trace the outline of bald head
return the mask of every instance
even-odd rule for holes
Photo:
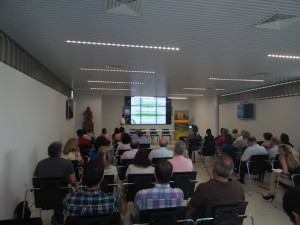
[[[167,147],[168,143],[167,139],[162,138],[161,140],[160,138],[159,146],[162,147]]]
[[[280,143],[280,138],[276,136],[274,137],[272,137],[271,142],[272,145],[279,145]]]
[[[132,140],[130,143],[131,150],[132,149],[138,149],[139,148],[139,144],[138,140]]]

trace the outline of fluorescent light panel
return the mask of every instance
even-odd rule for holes
[[[66,43],[78,44],[91,45],[107,46],[118,47],[136,48],[154,49],[159,50],[177,51],[181,50],[177,47],[173,47],[157,46],[139,45],[126,44],[114,43],[112,43],[96,42],[80,41],[70,40],[66,40]]]
[[[218,91],[227,90],[225,89],[214,89],[208,88],[210,89],[204,88],[182,88],[185,90],[204,90],[202,91],[209,90],[214,90]]]
[[[227,78],[209,78],[210,80],[223,81],[234,81],[249,82],[264,82],[264,80],[259,80],[247,79],[243,79]]]
[[[134,96],[132,97],[141,98],[155,98],[152,96]]]
[[[183,100],[188,98],[186,97],[168,97],[168,99],[174,99]]]
[[[111,72],[120,72],[135,73],[140,73],[153,74],[156,72],[154,71],[146,71],[130,70],[117,70],[109,69],[93,68],[80,68],[80,70],[85,71],[96,71]]]
[[[276,58],[291,59],[298,59],[299,61],[300,57],[300,56],[293,56],[285,55],[271,54],[266,55],[269,57]]]
[[[120,89],[106,88],[89,88],[92,90],[97,90],[112,91],[135,91],[135,89]]]
[[[204,95],[192,94],[170,94],[172,95],[185,96],[198,97],[196,96],[200,97]]]
[[[103,81],[99,80],[101,81],[97,80],[89,80],[86,82],[91,83],[98,83],[113,84],[134,84],[141,85],[145,83],[139,82],[129,82],[113,81]]]
[[[232,95],[243,93],[254,91],[258,90],[263,89],[274,87],[284,85],[293,83],[300,82],[300,80],[294,80],[296,81],[291,81],[275,84],[266,86],[255,88],[250,89],[242,91],[235,92],[221,95],[222,97]]]

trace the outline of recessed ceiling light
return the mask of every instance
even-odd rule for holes
[[[196,96],[194,97],[199,96],[200,97],[204,95],[192,94],[170,94],[172,95],[185,96],[192,96],[190,97]]]
[[[250,82],[264,82],[264,80],[259,80],[247,79],[243,79],[227,78],[209,78],[210,80],[223,81],[235,81]]]
[[[89,88],[92,90],[97,90],[112,91],[135,91],[135,89],[120,89],[106,88]]]
[[[99,83],[114,84],[134,84],[141,85],[145,83],[139,82],[128,82],[112,81],[107,81],[91,80],[86,81],[89,83]]]
[[[202,91],[207,90],[217,90],[215,91],[227,90],[225,89],[221,89],[207,88],[182,88],[185,90],[204,90]]]
[[[132,97],[139,98],[155,98],[152,96],[134,96]]]
[[[214,89],[217,91],[222,91],[227,89]]]
[[[80,68],[80,70],[85,71],[96,71],[111,72],[120,72],[135,73],[140,73],[153,74],[156,72],[154,71],[146,71],[130,70],[118,70],[106,69],[90,68]]]
[[[181,100],[182,99],[183,100],[188,98],[186,97],[168,97],[168,99],[177,99]]]
[[[300,56],[293,56],[285,55],[271,54],[266,55],[269,57],[277,58],[292,59],[300,59]]]
[[[182,88],[185,90],[208,90],[205,88]]]
[[[77,44],[94,45],[107,46],[120,47],[137,48],[145,48],[149,49],[164,50],[174,51],[178,51],[181,49],[177,47],[171,47],[159,46],[155,46],[139,45],[125,44],[113,43],[95,42],[78,41],[70,40],[65,41],[68,43]]]

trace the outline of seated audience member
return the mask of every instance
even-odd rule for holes
[[[204,143],[211,143],[215,142],[214,136],[212,136],[211,129],[208,128],[206,131],[206,136],[204,138]]]
[[[123,159],[133,159],[138,151],[139,147],[139,142],[136,140],[132,140],[130,144],[131,150],[124,152],[121,156],[121,162],[122,160]]]
[[[227,179],[232,175],[234,164],[232,160],[229,156],[225,154],[221,154],[215,159],[214,164],[212,170],[213,179],[211,179],[207,182],[199,184],[192,196],[188,205],[188,212],[195,218],[199,218],[203,217],[206,209],[208,205],[213,205],[234,204],[245,201],[244,191],[242,185],[238,182]]]
[[[225,139],[224,143],[220,146],[219,151],[220,152],[222,153],[222,149],[225,147],[234,147],[233,143],[233,139],[231,134],[227,134],[226,136],[225,134]]]
[[[113,143],[115,143],[114,140],[115,135],[119,133],[119,131],[120,133],[119,128],[115,128],[114,133],[113,132],[112,137]]]
[[[179,140],[175,145],[174,152],[174,158],[167,160],[171,163],[173,167],[173,173],[176,172],[188,172],[193,171],[193,165],[191,160],[189,159],[184,158],[183,155],[186,149],[186,145],[183,141]]]
[[[271,175],[269,191],[266,196],[265,194],[263,197],[265,200],[274,199],[275,197],[275,185],[276,187],[275,181],[279,180],[282,184],[283,183],[288,186],[292,186],[292,182],[290,176],[293,172],[294,170],[300,166],[299,156],[295,152],[290,146],[285,144],[281,144],[278,148],[279,159],[282,166],[282,173],[273,171]]]
[[[102,164],[96,159],[89,161],[84,171],[84,175],[86,183],[85,187],[82,192],[77,192],[69,193],[65,198],[63,202],[64,208],[64,216],[89,215],[96,215],[104,213],[117,212],[118,208],[117,201],[115,197],[112,193],[103,193],[100,189],[100,185],[103,178],[104,169]]]
[[[101,163],[102,166],[103,164],[104,170],[104,175],[114,175],[114,179],[115,183],[117,181],[117,177],[118,173],[117,174],[117,169],[114,165],[113,163],[113,159],[110,152],[111,151],[109,147],[107,146],[101,146],[99,149],[97,158],[98,158]]]
[[[120,141],[121,141],[121,137],[122,135],[125,131],[124,127],[120,127],[119,132],[120,133],[116,133],[114,136],[113,142],[116,143]]]
[[[239,137],[240,136],[241,136],[238,132],[238,130],[237,129],[233,129],[232,132],[231,136],[232,136],[233,139],[235,139]]]
[[[251,156],[256,155],[268,155],[268,151],[263,147],[258,145],[256,141],[255,137],[252,136],[248,138],[248,143],[249,147],[246,148],[241,158],[240,175],[240,180],[239,178],[240,183],[244,184],[245,183],[244,180],[245,174],[247,170],[247,168],[246,164],[249,159],[250,161]]]
[[[270,144],[267,148],[269,155],[268,159],[271,160],[275,159],[275,158],[278,154],[278,147],[280,143],[279,137],[272,137]]]
[[[108,140],[106,141],[110,141],[110,137],[111,139],[110,135],[107,134],[107,129],[105,128],[102,129],[102,135]]]
[[[248,138],[250,137],[250,133],[247,131],[243,131],[242,139],[236,139],[233,144],[235,144],[233,145],[239,149],[237,150],[241,152],[244,148],[249,146],[248,143]]]
[[[123,133],[121,137],[121,143],[120,141],[116,151],[116,154],[119,155],[119,150],[129,150],[131,149],[130,144],[131,140],[132,140],[129,134],[127,133]]]
[[[196,126],[196,130],[192,130],[195,129],[195,128],[189,129],[189,134],[185,141],[185,142],[188,146],[188,152],[190,160],[192,158],[192,154],[194,150],[198,150],[198,148],[199,144],[197,146],[197,142],[198,143],[201,143],[202,139],[202,138],[198,132],[198,127],[197,128]],[[194,146],[195,144],[195,148]]]
[[[87,134],[87,130],[83,130],[83,134],[84,132],[83,137],[89,140],[90,141],[91,141],[91,137],[88,135]]]
[[[94,133],[92,129],[88,129],[87,134],[87,135],[91,137],[91,139],[94,139],[95,138]]]
[[[84,161],[79,150],[78,143],[78,141],[74,138],[72,138],[68,140],[64,147],[62,158],[68,159],[73,161],[77,160],[80,166],[81,164],[81,167],[84,163]]]
[[[285,212],[289,217],[291,222],[293,222],[294,225],[300,225],[300,187],[293,187],[285,192],[283,199],[283,208]]]
[[[177,207],[182,206],[183,202],[184,195],[182,191],[178,188],[171,188],[169,182],[172,175],[172,164],[166,160],[163,159],[158,161],[156,165],[154,174],[156,182],[154,188],[147,189],[141,190],[135,195],[134,205],[137,210],[155,209],[160,208]]]
[[[105,136],[100,135],[95,141],[94,145],[94,149],[90,156],[90,160],[96,158],[97,158],[99,149],[101,146],[105,146],[109,147],[109,140],[108,142],[106,138],[105,137]],[[113,157],[113,152],[111,149],[111,154]]]
[[[222,136],[218,138],[216,142],[216,146],[218,146],[218,147],[222,145],[225,141],[225,137],[228,133],[229,135],[229,130],[225,128],[224,128],[222,132]]]
[[[149,152],[147,149],[139,149],[135,155],[132,164],[130,164],[126,171],[126,176],[127,178],[128,174],[147,174],[154,173],[154,168],[151,164],[148,158]]]
[[[149,157],[150,162],[152,162],[152,159],[155,158],[160,158],[173,157],[173,152],[167,149],[168,144],[168,140],[164,138],[162,138],[161,140],[160,138],[159,144],[160,148],[158,149],[154,149],[150,152]]]
[[[137,134],[138,138],[137,139],[140,145],[141,144],[150,144],[150,140],[145,136],[144,136],[143,132],[139,131]]]
[[[54,142],[49,145],[48,149],[48,153],[49,157],[40,161],[37,165],[34,172],[33,177],[36,178],[64,177],[68,178],[71,184],[75,184],[76,183],[76,179],[75,174],[72,163],[69,160],[61,158],[60,157],[62,153],[62,148],[63,146],[61,142]],[[61,208],[57,208],[59,209],[54,209],[54,214],[51,218],[51,224],[63,224],[64,218],[63,213],[63,209]]]
[[[264,139],[265,139],[263,143],[260,145],[266,148],[270,145],[271,141],[271,140],[273,136],[271,133],[267,132],[263,134]]]
[[[215,139],[216,142],[220,136],[221,137],[223,133],[224,128],[221,128],[220,131],[220,135],[218,135]]]
[[[289,138],[289,136],[287,134],[283,133],[280,135],[280,140],[282,144],[286,144],[292,147],[293,149],[294,146],[290,143]]]
[[[239,137],[236,138],[236,140],[242,140],[243,139],[243,135],[245,131],[246,130],[242,130]],[[249,134],[249,136],[250,136],[250,135]]]
[[[134,134],[131,136],[132,140],[137,140],[139,138],[138,135],[138,133],[141,131],[138,129],[136,129]]]
[[[78,145],[90,145],[90,140],[84,137],[84,131],[82,129],[78,129],[77,131],[78,139],[77,138],[78,142]]]

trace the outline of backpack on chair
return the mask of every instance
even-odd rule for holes
[[[28,202],[27,201],[23,201],[19,203],[16,207],[14,211],[14,218],[17,219],[29,219],[31,215],[31,212],[28,206]],[[24,209],[24,218],[22,218],[23,211],[23,207],[25,207]],[[24,205],[25,203],[25,206]]]

